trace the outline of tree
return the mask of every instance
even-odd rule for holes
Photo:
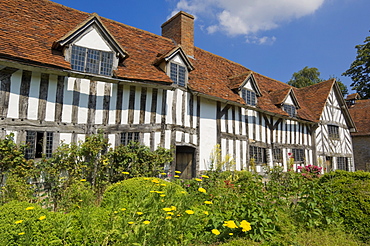
[[[351,65],[349,69],[342,74],[342,75],[350,77],[352,80],[352,89],[356,90],[360,94],[362,98],[370,98],[370,35],[365,39],[364,44],[354,46],[357,50],[357,55],[355,61]]]
[[[318,69],[314,67],[310,68],[307,66],[301,70],[297,72],[294,73],[292,77],[288,82],[288,84],[295,87],[300,88],[316,84],[325,81],[319,77],[320,73]],[[348,94],[348,90],[346,86],[342,83],[340,79],[332,75],[329,79],[335,78],[339,86],[343,96],[347,95]]]
[[[319,78],[320,74],[319,70],[318,69],[313,67],[309,69],[308,65],[301,70],[297,72],[294,73],[291,79],[291,80],[288,81],[288,84],[295,87],[300,88],[316,84],[317,83],[322,82],[322,79]]]

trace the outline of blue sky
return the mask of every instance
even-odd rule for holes
[[[254,71],[283,82],[287,82],[294,72],[301,70],[305,66],[318,68],[322,79],[327,79],[331,76],[338,77],[350,90],[351,79],[340,75],[347,70],[356,57],[355,45],[362,44],[366,37],[370,35],[370,0],[364,0],[145,0],[53,0],[59,3],[85,12],[96,13],[104,17],[160,35],[161,31],[160,26],[174,13],[180,10],[185,11],[195,16],[195,45],[200,48],[236,62]]]

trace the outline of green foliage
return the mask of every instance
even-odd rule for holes
[[[19,178],[16,174],[8,173],[7,177],[6,178],[6,183],[5,185],[1,187],[0,194],[0,199],[1,203],[0,204],[6,203],[12,201],[19,201],[30,202],[35,200],[34,194],[34,190],[32,186],[26,182],[25,182],[24,178]]]
[[[24,150],[25,146],[17,146],[13,140],[14,138],[14,134],[9,134],[4,139],[0,139],[0,184],[3,183],[7,172],[11,172],[15,174],[20,177],[25,178],[32,176],[33,172],[32,173],[33,167],[33,160],[26,160],[24,157]]]
[[[353,61],[349,69],[345,71],[342,75],[350,77],[353,81],[351,85],[353,90],[356,90],[360,94],[363,99],[367,99],[370,98],[370,83],[369,85],[370,77],[370,36],[365,38],[364,44],[356,45],[355,47],[357,50],[357,55],[355,61]]]
[[[293,74],[291,80],[288,81],[288,84],[295,87],[300,88],[316,84],[322,81],[322,79],[320,79],[320,73],[318,69],[314,67],[310,68],[307,66],[301,70]]]
[[[320,78],[320,73],[318,69],[314,67],[310,68],[306,66],[301,70],[293,74],[291,79],[287,82],[288,84],[297,88],[300,88],[313,85],[324,81],[324,80]],[[348,94],[348,90],[346,86],[342,83],[340,79],[333,75],[328,78],[330,79],[336,79],[336,81],[341,91],[343,96],[347,94]]]
[[[109,180],[112,182],[116,182],[123,179],[127,177],[121,172],[129,172],[129,177],[143,177],[158,176],[162,171],[165,164],[172,161],[173,159],[171,150],[166,149],[159,146],[155,151],[151,151],[149,147],[136,142],[131,142],[127,145],[123,145],[119,146],[112,150],[106,155],[109,160],[109,170],[111,179]]]
[[[370,243],[370,173],[361,171],[353,172],[349,172],[338,170],[337,171],[325,174],[320,180],[320,185],[328,188],[325,189],[330,189],[334,191],[336,197],[335,206],[339,215],[343,220],[343,223],[348,231],[353,233],[365,242]]]

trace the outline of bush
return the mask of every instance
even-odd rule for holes
[[[334,191],[337,199],[336,206],[338,214],[343,220],[346,230],[353,233],[364,242],[370,243],[370,173],[360,171],[354,172],[349,172],[339,170],[325,174],[320,180],[319,183],[322,187],[328,187]]]

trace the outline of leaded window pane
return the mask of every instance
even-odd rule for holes
[[[79,71],[90,73],[99,74],[104,75],[111,76],[113,67],[113,53],[111,52],[102,51],[81,47],[74,45],[72,48],[71,61],[71,65],[72,69]]]
[[[177,64],[171,63],[170,68],[170,77],[172,81],[173,79],[174,83],[177,83],[178,82],[177,77],[178,71],[177,73],[178,69],[178,68]]]
[[[287,112],[288,113],[290,117],[295,117],[296,115],[296,109],[294,105],[292,105],[284,104],[283,108],[285,112]]]
[[[53,144],[53,133],[51,132],[47,132],[46,135],[46,143],[45,154],[47,158],[53,157],[52,156],[52,152],[53,148],[52,150]]]
[[[346,157],[337,157],[337,169],[348,171],[349,170],[348,165],[348,158]]]
[[[178,84],[178,85],[183,86],[185,86],[185,80],[186,72],[185,67],[181,66],[179,66]]]
[[[25,153],[25,157],[26,159],[30,159],[34,158],[35,154],[35,150],[36,132],[34,131],[27,131],[26,140],[27,148],[26,146]]]
[[[292,151],[293,157],[295,162],[300,162],[304,161],[305,156],[304,149],[292,149]]]
[[[266,163],[266,149],[264,148],[259,147],[255,146],[250,146],[250,158],[253,158],[255,161],[255,163],[262,164],[262,163]]]
[[[83,47],[76,46],[72,46],[71,65],[72,69],[74,70],[81,71],[85,71],[85,65],[86,55],[87,49]]]
[[[256,93],[253,91],[245,89],[242,89],[242,97],[246,103],[247,105],[256,106]]]
[[[335,125],[328,125],[328,134],[330,138],[334,138],[338,139],[339,137],[339,127]]]

